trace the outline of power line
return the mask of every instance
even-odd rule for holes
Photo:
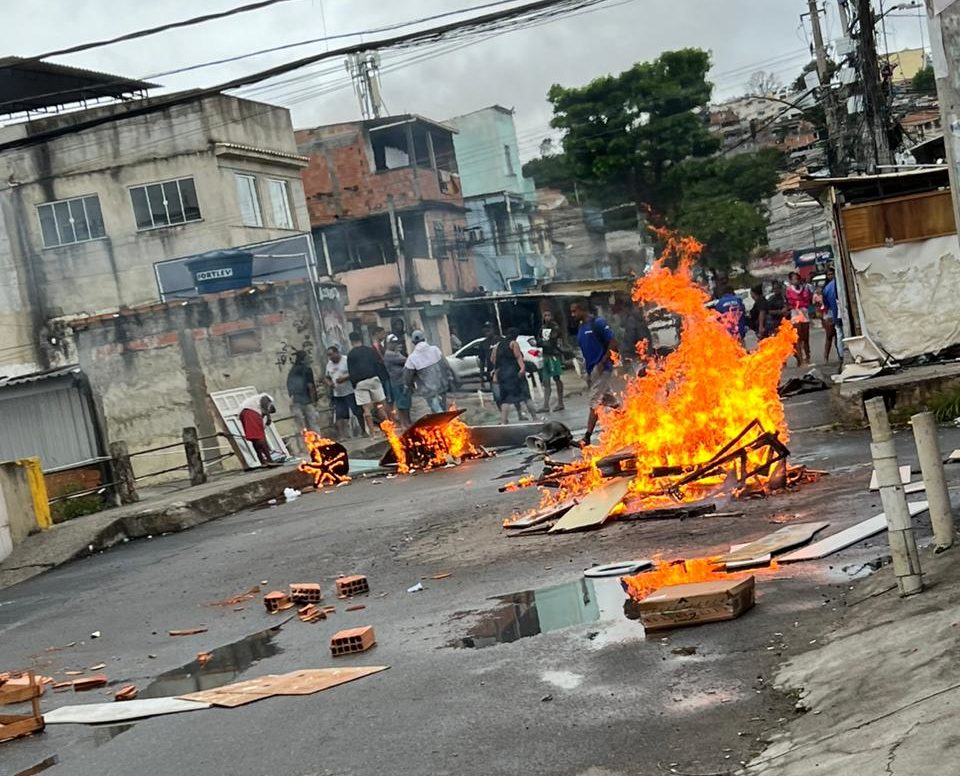
[[[522,5],[379,40],[351,45],[306,57],[233,79],[214,86],[175,95],[113,115],[97,117],[71,125],[40,132],[0,144],[0,152],[16,148],[37,145],[51,139],[122,119],[154,113],[163,109],[260,82],[323,60],[382,48],[405,47],[444,39],[452,33],[480,33],[501,27],[506,23],[516,25],[522,22],[566,13],[602,3],[605,0],[537,0]]]
[[[259,1],[232,8],[225,11],[207,14],[136,31],[110,38],[76,45],[29,57],[17,63],[19,65],[36,63],[46,59],[66,55],[153,35],[170,30],[199,24],[261,9],[292,0],[259,0]]]

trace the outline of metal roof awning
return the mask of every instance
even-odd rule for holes
[[[105,97],[120,98],[142,92],[158,85],[149,82],[48,62],[31,60],[18,57],[0,57],[0,114],[6,115],[38,110]]]
[[[79,365],[71,365],[67,366],[13,377],[0,377],[0,388],[27,384],[81,373],[81,369]]]

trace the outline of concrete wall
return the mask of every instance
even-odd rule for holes
[[[206,395],[211,392],[251,385],[274,396],[280,417],[291,414],[285,382],[294,349],[304,348],[314,353],[314,376],[322,380],[322,337],[317,324],[309,283],[289,283],[264,289],[203,296],[184,302],[157,304],[112,315],[94,317],[74,323],[75,345],[81,366],[102,409],[108,441],[126,441],[131,452],[179,442],[183,427],[196,426],[202,437],[216,431]],[[182,464],[182,454],[177,451],[168,457],[133,458],[137,474]],[[239,337],[249,343],[251,338],[259,338],[259,351],[231,354],[231,343]]]
[[[293,133],[288,110],[221,95],[174,107],[145,116],[126,118],[31,147],[9,151],[0,156],[0,175],[15,185],[0,192],[0,269],[6,270],[0,297],[0,323],[15,325],[22,339],[38,342],[37,350],[0,351],[0,373],[48,366],[57,360],[57,344],[46,326],[50,318],[81,313],[90,314],[144,303],[159,298],[153,266],[156,261],[288,236],[309,227]],[[201,215],[200,221],[143,230],[137,230],[129,187],[189,177],[194,179]],[[37,208],[38,204],[93,194],[99,197],[106,237],[58,247],[43,248]],[[242,226],[234,180],[236,170],[257,176],[264,226],[260,228]],[[266,176],[287,180],[296,230],[282,229],[273,226],[265,180]],[[5,135],[36,131],[105,112],[121,113],[122,109],[112,107],[6,128]]]
[[[20,543],[30,534],[50,525],[49,510],[46,500],[46,490],[36,495],[44,500],[40,508],[45,509],[45,516],[37,516],[34,491],[37,487],[36,477],[31,477],[30,458],[19,461],[8,461],[0,462],[0,517],[0,533],[8,534],[14,545]],[[0,538],[0,561],[3,553],[4,538]],[[39,477],[39,488],[43,488],[42,472]],[[39,472],[39,466],[34,463],[34,471]]]
[[[513,112],[500,106],[492,106],[447,120],[445,123],[457,129],[454,139],[464,198],[504,191],[524,196],[532,202],[536,194],[533,180],[523,177]],[[509,149],[510,161],[508,165],[505,148]]]

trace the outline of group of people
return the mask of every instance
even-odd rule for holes
[[[762,283],[751,288],[752,308],[747,312],[744,303],[724,278],[717,283],[715,309],[722,315],[731,333],[742,340],[751,329],[759,340],[774,334],[784,319],[789,320],[797,332],[795,356],[798,367],[811,364],[810,330],[811,320],[819,315],[825,333],[824,364],[829,363],[834,350],[841,362],[843,358],[843,328],[839,313],[835,272],[830,266],[826,271],[823,289],[817,289],[804,281],[798,272],[790,272],[787,285],[778,280],[773,282],[771,294],[765,295]]]
[[[447,409],[446,395],[454,379],[453,373],[439,348],[429,343],[421,330],[414,330],[411,335],[413,347],[410,353],[406,353],[406,344],[398,334],[386,332],[381,326],[372,331],[371,345],[365,345],[359,331],[349,334],[350,348],[345,355],[336,343],[328,347],[324,381],[330,390],[335,424],[339,438],[348,438],[351,417],[355,418],[362,435],[374,434],[383,420],[395,420],[404,428],[411,424],[410,410],[413,396],[418,395],[424,398],[431,412],[441,412]],[[300,396],[293,391],[299,383],[291,371],[287,385],[293,402],[297,402]]]

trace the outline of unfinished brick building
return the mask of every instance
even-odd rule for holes
[[[296,135],[299,151],[310,159],[302,175],[319,265],[348,288],[347,316],[355,329],[364,330],[379,323],[389,330],[393,319],[404,319],[407,332],[422,327],[430,339],[449,353],[448,301],[478,291],[473,252],[468,239],[463,201],[451,127],[417,116],[408,114],[299,130]]]

